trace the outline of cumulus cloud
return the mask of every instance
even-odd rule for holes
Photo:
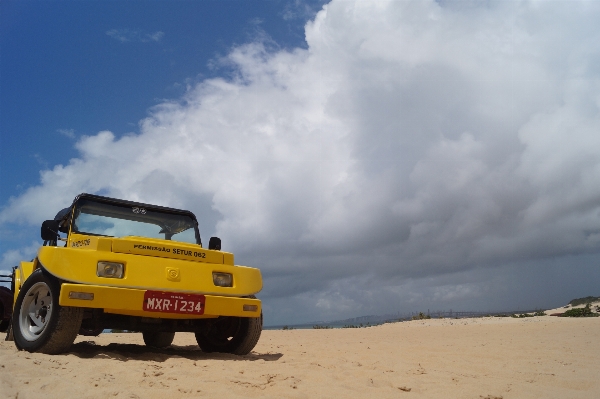
[[[383,295],[379,285],[359,294],[363,306],[373,292],[378,301],[385,301],[403,281],[498,267],[513,262],[539,261],[576,254],[597,254],[600,249],[600,53],[598,49],[600,6],[597,2],[538,2],[331,1],[306,25],[307,49],[269,50],[260,41],[236,47],[221,62],[234,69],[234,78],[204,80],[182,98],[157,105],[140,124],[139,134],[119,138],[107,131],[78,139],[79,158],[42,172],[40,184],[11,200],[0,214],[0,222],[39,223],[42,218],[40,202],[60,210],[80,191],[191,209],[200,217],[202,230],[222,236],[225,249],[235,252],[238,261],[263,268],[266,297],[311,296],[314,307],[328,311],[335,303],[347,310],[354,304],[336,284],[376,279],[392,290]],[[440,283],[427,294],[439,300],[480,295],[481,289],[464,282]]]

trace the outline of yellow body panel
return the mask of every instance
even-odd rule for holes
[[[261,304],[260,300],[249,298],[242,298],[206,295],[204,315],[192,315],[173,313],[148,312],[143,310],[143,301],[146,290],[110,287],[93,285],[72,284],[64,283],[61,288],[59,302],[60,306],[73,306],[91,308],[101,308],[107,313],[111,313],[154,318],[183,319],[213,318],[219,316],[260,317],[261,309]],[[93,300],[69,299],[69,292],[84,292],[93,294]],[[244,305],[256,305],[256,311],[243,311]]]
[[[255,294],[262,289],[262,277],[258,269],[241,266],[234,266],[226,264],[207,263],[182,259],[175,259],[126,253],[118,253],[92,249],[92,245],[80,247],[52,247],[48,246],[40,248],[38,255],[39,261],[43,267],[56,277],[71,282],[104,286],[112,286],[116,287],[160,290],[172,292],[182,292],[242,297]],[[123,279],[99,277],[96,274],[98,261],[116,262],[124,264],[124,275]],[[233,277],[233,287],[218,287],[213,284],[212,272],[230,273]],[[124,239],[112,239],[112,247],[122,249],[125,244],[132,246],[139,240],[131,241]],[[97,244],[110,239],[96,239]],[[208,254],[219,251],[201,250]]]
[[[21,262],[15,276],[15,303],[21,286],[36,268],[42,267],[56,277],[66,282],[62,284],[59,302],[61,306],[72,306],[102,309],[107,313],[155,318],[186,319],[212,318],[222,316],[259,317],[261,313],[261,301],[246,297],[258,293],[262,288],[262,277],[259,269],[233,265],[234,258],[232,253],[204,249],[199,245],[139,237],[113,238],[72,233],[65,247],[46,246],[40,247],[35,262]],[[204,315],[146,312],[142,307],[145,290],[202,294],[206,297]],[[108,278],[96,276],[98,261],[124,263],[124,278]],[[214,286],[212,272],[230,273],[233,277],[233,287]],[[94,300],[70,299],[67,294],[71,291],[94,293]],[[243,305],[257,305],[257,311],[243,311]]]
[[[161,240],[143,237],[131,236],[120,238],[113,238],[85,235],[73,233],[69,236],[67,247],[104,251],[111,251],[117,253],[124,253],[193,261],[207,263],[225,264],[234,265],[234,257],[232,253],[220,251],[207,250],[198,245],[181,242]]]

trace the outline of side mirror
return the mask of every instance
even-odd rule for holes
[[[209,245],[208,249],[211,250],[221,250],[221,239],[217,237],[211,237],[209,241]]]
[[[54,219],[55,220],[64,221],[62,220],[66,219],[69,214],[71,210],[71,208],[65,208],[60,211],[57,214]],[[60,226],[58,230],[55,231],[60,232],[67,234],[69,226],[68,223],[65,223],[61,226]]]
[[[56,241],[59,236],[58,232],[59,228],[59,220],[47,220],[42,223],[41,232],[41,236],[42,240],[47,241]]]

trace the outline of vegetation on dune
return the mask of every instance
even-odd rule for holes
[[[539,316],[546,316],[546,315],[545,311],[540,311],[537,311],[532,314],[527,313],[521,314],[512,314],[511,317],[516,318],[523,318]],[[503,315],[501,316],[505,317],[507,316]]]
[[[364,328],[371,327],[373,326],[369,323],[363,325],[363,323],[358,324],[360,325],[345,325],[341,327],[344,328]]]
[[[589,297],[574,299],[569,302],[569,305],[574,306],[572,307],[584,304],[588,304],[593,302],[600,301],[600,297],[587,296]]]
[[[426,315],[422,312],[421,312],[417,315],[412,316],[412,320],[418,320],[431,319],[431,317],[430,315]]]
[[[588,302],[584,308],[577,308],[568,310],[562,314],[562,317],[596,317],[600,316],[600,314],[596,313],[593,313],[590,308],[590,304]]]
[[[313,325],[313,329],[333,329],[333,327],[332,326],[324,325]]]

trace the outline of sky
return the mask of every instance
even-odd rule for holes
[[[266,325],[289,324],[389,313],[446,309],[492,311],[559,307],[574,298],[600,294],[600,27],[600,3],[595,1],[259,1],[74,2],[1,2],[0,12],[0,271],[34,256],[40,244],[39,225],[84,192],[192,210],[198,216],[202,237],[219,236],[238,264],[259,267],[264,277],[263,306]]]

